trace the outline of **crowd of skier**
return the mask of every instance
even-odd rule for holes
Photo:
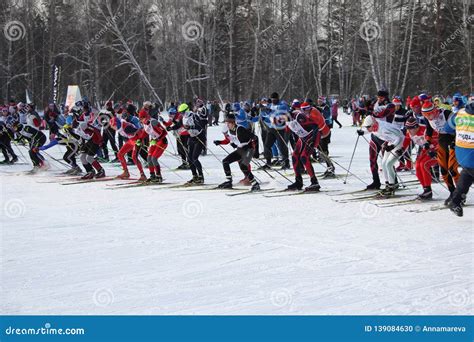
[[[173,136],[181,164],[177,169],[190,170],[192,177],[186,185],[195,186],[205,184],[201,155],[212,152],[206,144],[229,145],[235,149],[222,160],[226,180],[217,188],[232,189],[233,182],[230,164],[237,163],[245,177],[240,183],[250,186],[250,191],[261,191],[260,185],[254,174],[255,169],[268,173],[276,172],[285,177],[285,170],[293,168],[294,179],[286,191],[318,192],[321,188],[312,163],[318,161],[325,165],[326,170],[320,177],[335,178],[335,163],[352,175],[349,169],[335,162],[328,153],[334,124],[342,127],[338,119],[340,101],[319,96],[316,101],[308,98],[285,102],[275,92],[268,97],[255,102],[237,102],[220,105],[217,101],[205,101],[197,97],[188,103],[171,103],[163,116],[160,106],[147,101],[139,108],[131,101],[114,103],[109,100],[101,111],[94,110],[87,99],[61,109],[51,102],[40,117],[34,103],[17,103],[13,100],[1,108],[0,127],[0,147],[4,156],[3,164],[13,164],[19,160],[11,143],[27,145],[34,172],[46,167],[45,158],[46,150],[58,144],[66,147],[63,159],[69,168],[65,173],[79,177],[84,181],[106,177],[102,162],[119,162],[123,171],[117,179],[130,179],[129,165],[135,165],[139,172],[138,182],[158,184],[163,182],[160,159],[167,149],[170,137]],[[354,126],[358,127],[355,149],[359,140],[364,138],[369,144],[369,162],[373,180],[364,190],[376,192],[377,196],[391,198],[400,186],[398,172],[414,170],[423,191],[417,196],[416,201],[430,201],[433,197],[432,182],[440,182],[450,192],[444,203],[458,216],[462,216],[467,193],[474,179],[474,100],[457,94],[448,99],[423,93],[404,100],[397,96],[390,97],[387,91],[379,90],[375,99],[361,98],[342,102],[343,112],[352,115]],[[218,125],[221,112],[225,123],[222,140],[207,141],[207,126]],[[382,188],[378,162],[379,157],[385,184]],[[303,174],[308,174],[310,183],[304,186]],[[115,158],[110,157],[109,144]],[[416,149],[416,161],[411,160]]]

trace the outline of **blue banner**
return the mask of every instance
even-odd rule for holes
[[[274,342],[287,341],[295,342],[318,341],[345,342],[362,341],[366,342],[377,341],[419,341],[440,342],[473,341],[472,324],[472,317],[464,316],[0,316],[1,328],[0,341],[54,341],[58,340],[83,341],[184,341],[196,341],[217,342],[232,341],[259,342],[263,341]]]

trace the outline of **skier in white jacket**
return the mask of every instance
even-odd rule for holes
[[[387,196],[393,196],[396,188],[396,172],[394,166],[395,164],[403,153],[403,149],[404,135],[400,128],[396,125],[385,121],[379,120],[371,116],[367,116],[364,120],[362,127],[365,127],[371,133],[380,139],[384,141],[382,148],[383,155],[382,160],[382,168],[387,186],[381,192],[382,195]]]

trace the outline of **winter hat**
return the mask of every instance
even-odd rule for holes
[[[131,114],[134,114],[136,111],[136,107],[132,104],[128,104],[126,108],[126,111]]]
[[[415,117],[409,117],[405,123],[405,127],[408,129],[412,128],[416,128],[420,126],[419,125]]]
[[[398,98],[393,98],[392,103],[395,105],[401,105],[402,103],[400,99]]]
[[[418,96],[421,101],[425,101],[431,99],[431,96],[430,96],[425,93],[422,93]]]
[[[469,114],[474,115],[474,103],[470,102],[472,103],[467,104],[465,108],[465,111]]]
[[[422,110],[422,114],[425,116],[430,114],[435,109],[434,105],[431,101],[427,101],[423,103]]]
[[[301,107],[301,104],[299,100],[298,99],[294,99],[292,102],[292,107],[299,108]]]
[[[169,115],[173,115],[177,113],[177,112],[176,108],[173,107],[169,109],[168,112]]]
[[[388,95],[389,95],[387,91],[382,89],[383,90],[379,90],[377,93],[377,96],[382,97],[388,97]]]
[[[417,107],[421,106],[421,102],[418,96],[415,96],[410,102],[410,107],[412,107],[410,108]]]
[[[235,102],[234,104],[233,102],[232,109],[235,111],[240,111],[241,107],[239,102]]]
[[[363,125],[362,123],[362,127],[369,127],[373,126],[376,122],[376,121],[373,116],[369,116],[371,115],[367,116],[364,120]]]
[[[139,119],[142,120],[146,120],[150,118],[150,116],[146,110],[140,110],[139,115]]]
[[[454,95],[453,97],[453,101],[460,101],[458,102],[463,103],[463,97],[460,95]]]
[[[273,92],[270,96],[270,99],[279,99],[279,94],[277,92]]]
[[[306,110],[311,108],[311,105],[307,102],[303,102],[300,107],[302,111],[303,110]]]

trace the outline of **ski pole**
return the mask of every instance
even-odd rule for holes
[[[28,160],[25,156],[21,150],[19,145],[15,144],[12,145],[15,146],[17,150],[21,156],[24,160],[26,162],[28,162]]]
[[[210,149],[208,149],[211,154],[212,155],[216,158],[215,159],[219,161],[219,163],[223,163],[222,162]],[[204,146],[206,146],[198,136],[194,137]]]
[[[348,172],[348,173],[356,178],[366,185],[369,185],[359,177],[353,173],[351,172],[340,164],[335,161],[327,156],[324,152],[320,150],[320,152],[324,157],[328,159],[333,163],[334,163],[340,167],[344,170]]]
[[[70,165],[63,162],[53,157],[45,151],[43,150],[44,151],[40,151],[42,152],[47,156],[58,163],[59,164],[63,166],[67,166],[65,167],[70,168]]]
[[[344,180],[343,184],[346,184],[349,173],[349,171],[351,167],[355,153],[358,143],[360,137],[358,134],[357,138],[352,154],[348,168],[348,170],[346,174],[345,180]]]
[[[293,181],[288,178],[283,174],[277,170],[275,169],[270,168],[270,170],[275,172],[280,175],[280,176],[288,181],[288,182],[293,183]],[[261,167],[263,166],[255,161],[255,164],[260,168],[262,168],[262,169],[260,169],[268,174],[267,170],[266,170]]]

